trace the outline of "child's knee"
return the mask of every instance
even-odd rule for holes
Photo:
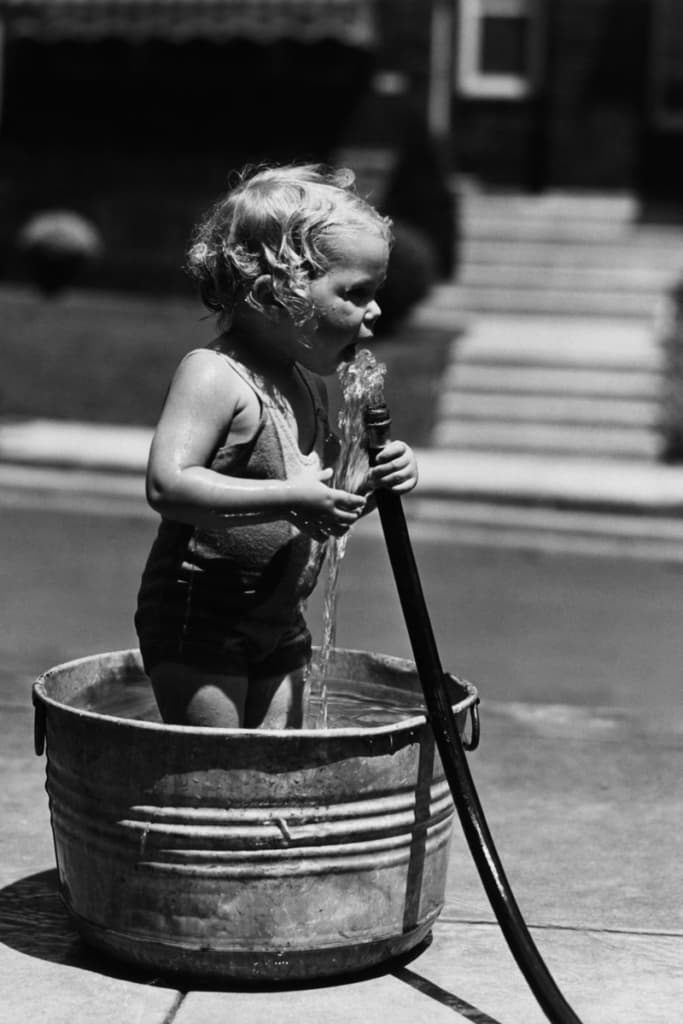
[[[215,728],[238,728],[243,726],[247,686],[246,678],[236,676],[229,676],[174,662],[162,662],[152,670],[150,678],[161,715],[165,723]]]
[[[296,729],[302,727],[304,712],[305,668],[300,668],[283,675],[273,676],[250,683],[245,710],[245,727],[250,728],[277,729]]]

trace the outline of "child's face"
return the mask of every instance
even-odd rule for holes
[[[309,369],[322,375],[333,374],[340,363],[352,360],[358,344],[373,337],[373,325],[382,312],[374,296],[386,276],[389,252],[387,243],[378,235],[349,230],[338,234],[334,239],[334,256],[326,273],[310,281],[310,294],[315,310],[314,318],[305,326],[296,359]]]

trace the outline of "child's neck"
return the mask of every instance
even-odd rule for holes
[[[272,380],[275,384],[279,378],[285,381],[291,379],[296,365],[295,359],[291,353],[292,347],[290,342],[291,328],[289,324],[277,325],[258,314],[254,316],[242,316],[218,339],[221,349],[234,357],[254,371]]]

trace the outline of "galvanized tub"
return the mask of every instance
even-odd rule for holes
[[[61,665],[46,672],[34,685],[36,751],[40,754],[47,739],[47,787],[61,895],[85,941],[118,957],[161,970],[254,981],[305,979],[361,969],[410,950],[426,936],[443,906],[453,805],[429,724],[422,713],[390,725],[319,730],[231,730],[174,726],[97,712],[97,691],[102,682],[139,686],[143,671],[137,650],[96,655]],[[332,673],[352,688],[355,681],[422,692],[412,662],[359,651],[337,650]],[[478,699],[474,686],[448,676],[461,729]],[[86,692],[88,710],[70,704]]]

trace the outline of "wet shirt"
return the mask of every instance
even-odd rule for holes
[[[324,558],[324,547],[286,519],[230,525],[228,517],[224,529],[209,529],[163,520],[143,574],[138,600],[136,626],[147,671],[160,660],[175,659],[214,666],[237,648],[246,651],[247,661],[263,659],[287,637],[305,628],[300,609],[315,585]],[[302,368],[296,367],[314,405],[316,428],[312,451],[303,454],[298,445],[294,416],[288,404],[239,362],[222,354],[255,392],[262,408],[257,431],[249,441],[237,444],[225,443],[214,454],[208,466],[216,472],[246,479],[290,479],[307,466],[320,467],[334,465],[339,453],[339,442],[331,431],[317,378]]]

